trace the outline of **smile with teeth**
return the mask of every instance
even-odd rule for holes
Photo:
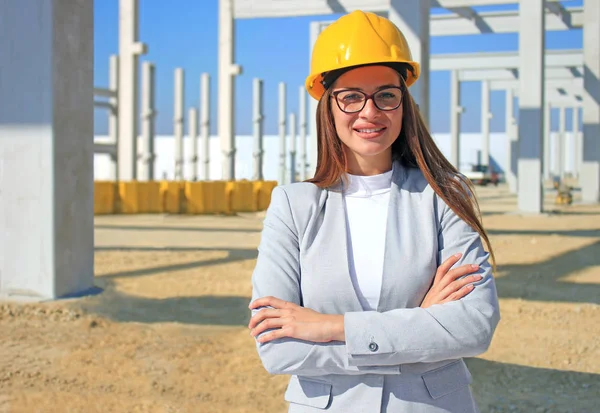
[[[374,128],[370,129],[356,129],[357,132],[362,133],[373,133],[382,131],[382,130],[386,128]]]

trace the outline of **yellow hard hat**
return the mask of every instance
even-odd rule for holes
[[[410,49],[402,32],[389,20],[376,14],[357,10],[343,16],[322,31],[314,44],[311,63],[311,73],[306,79],[305,85],[308,93],[318,101],[326,90],[322,83],[324,75],[329,72],[364,65],[380,63],[392,66],[396,64],[406,64],[412,69],[407,71],[405,82],[408,87],[416,81],[420,73],[420,67],[418,63],[413,61]]]

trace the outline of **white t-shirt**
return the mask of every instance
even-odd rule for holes
[[[360,176],[348,174],[348,186],[343,190],[346,215],[350,275],[355,290],[364,310],[377,310],[381,291],[383,271],[387,217],[392,176],[393,170],[381,174],[370,176]]]

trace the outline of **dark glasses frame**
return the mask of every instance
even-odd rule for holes
[[[368,94],[360,90],[347,88],[331,92],[331,97],[335,98],[336,103],[339,109],[343,112],[348,114],[357,113],[363,110],[368,100],[372,99],[375,106],[378,110],[385,111],[390,111],[398,109],[401,105],[403,101],[404,93],[404,89],[400,86],[389,86],[378,90],[372,94]],[[339,93],[348,92],[350,91],[355,92],[360,94],[364,96],[363,104],[360,109],[356,110],[348,111],[343,109],[338,98]],[[384,109],[379,107],[375,99],[375,95],[389,89],[397,89],[400,93],[400,99],[398,105],[392,108],[388,108]]]

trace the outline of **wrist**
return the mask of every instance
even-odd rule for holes
[[[344,315],[331,315],[329,322],[329,328],[331,340],[329,341],[340,341],[345,342]]]

